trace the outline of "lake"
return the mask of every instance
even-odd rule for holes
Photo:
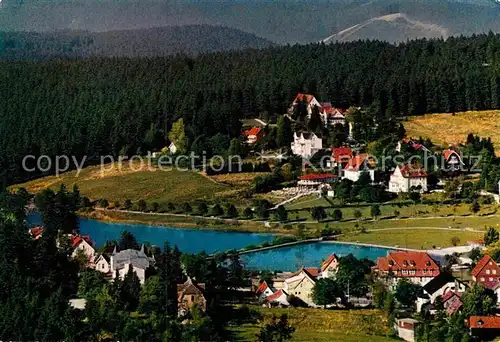
[[[387,248],[377,247],[362,246],[345,243],[313,242],[259,252],[242,255],[241,257],[244,263],[245,267],[253,269],[262,269],[288,271],[292,271],[296,270],[302,266],[307,267],[320,267],[322,261],[328,258],[333,252],[338,256],[345,256],[352,253],[356,258],[366,258],[376,262],[377,257],[386,256],[391,249]]]
[[[204,250],[208,253],[212,253],[234,249],[239,249],[251,245],[259,245],[273,240],[276,235],[268,234],[246,233],[177,228],[139,224],[111,223],[84,218],[80,218],[80,233],[83,235],[90,235],[92,240],[97,247],[104,245],[106,241],[113,240],[119,240],[122,231],[126,230],[132,233],[136,238],[139,243],[149,243],[163,248],[164,242],[168,241],[171,246],[177,245],[182,252],[189,253],[197,253]],[[41,219],[39,214],[31,214],[28,217],[28,225],[41,224]]]
[[[189,253],[196,253],[205,250],[208,254],[233,249],[239,249],[249,245],[257,245],[274,240],[275,235],[270,234],[228,232],[219,231],[177,228],[139,224],[111,223],[84,218],[80,218],[80,234],[85,235],[90,235],[93,242],[99,247],[109,240],[119,240],[122,231],[126,230],[133,233],[139,243],[150,243],[162,248],[166,240],[172,245],[177,245],[182,252]],[[344,256],[351,253],[358,258],[366,258],[375,261],[377,257],[385,256],[390,249],[374,247],[360,246],[344,243],[317,242],[296,245],[260,252],[242,255],[243,262],[246,267],[254,269],[264,269],[288,271],[296,270],[300,266],[319,266],[322,260],[326,259],[330,254],[335,253],[339,256]],[[33,225],[42,223],[39,214],[29,214],[28,219],[28,224]]]

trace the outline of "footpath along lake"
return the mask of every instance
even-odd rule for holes
[[[228,232],[208,230],[177,228],[139,224],[111,223],[84,218],[80,218],[80,234],[85,235],[90,235],[93,242],[99,247],[109,240],[119,240],[122,231],[126,230],[133,233],[139,243],[149,243],[163,248],[165,240],[169,242],[171,246],[177,245],[182,252],[189,253],[196,253],[204,250],[208,253],[212,253],[241,248],[251,245],[257,245],[274,240],[275,235],[271,234]],[[290,271],[296,270],[298,266],[319,266],[322,260],[327,258],[330,254],[335,253],[339,256],[344,256],[351,253],[358,258],[367,258],[375,261],[377,257],[385,256],[390,249],[375,247],[362,246],[344,243],[313,242],[247,254],[241,256],[243,262],[246,267],[256,269],[264,269]],[[41,224],[40,214],[29,214],[28,219],[29,226]]]

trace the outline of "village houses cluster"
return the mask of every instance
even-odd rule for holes
[[[475,283],[493,291],[497,296],[497,306],[500,306],[500,266],[488,255],[484,255],[475,265],[469,261],[472,277],[470,281],[463,281],[451,275],[440,266],[437,258],[424,251],[408,250],[390,250],[385,257],[379,257],[370,272],[374,280],[383,282],[389,290],[394,290],[402,279],[422,287],[415,304],[416,312],[425,311],[431,315],[436,313],[434,305],[439,296],[446,311],[450,315],[461,310],[463,304],[460,297]],[[306,306],[318,308],[313,299],[312,295],[316,282],[323,278],[335,279],[340,266],[339,256],[332,254],[321,263],[320,267],[305,266],[294,272],[276,273],[270,283],[263,281],[255,285],[254,290],[259,303],[268,307],[288,307],[299,302]],[[123,280],[130,268],[136,274],[141,284],[145,282],[148,268],[155,264],[154,257],[147,256],[143,244],[139,250],[129,249],[118,251],[115,246],[111,251],[104,251],[98,254],[89,235],[68,235],[73,250],[72,255],[74,259],[83,256],[88,260],[87,266],[105,274],[111,282],[118,277]],[[183,314],[196,304],[205,310],[207,303],[204,292],[205,286],[188,277],[187,282],[177,285],[179,315]],[[482,333],[487,329],[489,334],[500,334],[500,316],[470,316],[468,322],[471,332],[480,328]],[[395,328],[398,336],[408,341],[414,341],[415,329],[420,322],[412,318],[396,319]],[[358,306],[368,306],[372,304],[372,293],[368,292],[365,298],[347,298],[351,303]],[[32,238],[37,240],[42,236],[44,229],[40,227],[33,227],[28,231]],[[484,247],[483,241],[469,241],[470,245]],[[338,303],[332,305],[340,305],[340,298]]]
[[[87,267],[93,269],[102,273],[111,281],[117,278],[123,280],[131,268],[142,285],[145,283],[148,269],[154,266],[155,262],[154,257],[147,256],[143,244],[139,250],[129,249],[118,251],[116,245],[109,251],[97,252],[89,235],[69,235],[68,239],[71,244],[73,258],[85,257]],[[206,310],[205,284],[198,283],[189,277],[185,283],[177,285],[178,307],[179,315],[183,315],[195,304],[204,311]],[[44,229],[41,227],[34,227],[29,229],[30,236],[34,239],[38,239],[42,236]]]
[[[322,122],[325,127],[344,126],[347,136],[346,146],[332,147],[325,146],[323,138],[318,133],[307,131],[294,131],[290,149],[293,154],[308,160],[319,152],[330,152],[330,157],[326,161],[326,167],[339,172],[325,174],[324,172],[314,174],[310,173],[299,178],[298,187],[302,192],[326,189],[330,189],[333,182],[343,179],[347,179],[355,182],[359,180],[363,172],[368,173],[372,182],[383,185],[388,192],[398,194],[412,191],[426,192],[430,190],[428,183],[428,172],[419,162],[401,162],[392,170],[388,182],[381,181],[377,177],[377,164],[374,157],[369,154],[361,152],[359,146],[354,140],[352,136],[354,124],[353,120],[348,118],[350,114],[348,110],[333,107],[330,102],[319,102],[313,95],[299,93],[291,104],[288,116],[292,121],[290,114],[298,104],[304,105],[307,110],[307,117],[310,118],[314,110],[318,111]],[[444,150],[441,154],[444,161],[444,167],[451,173],[459,171],[464,164],[458,148],[454,146]],[[411,148],[416,151],[426,152],[431,155],[433,154],[427,147],[408,138],[403,138],[397,144],[395,152],[400,153],[407,148]],[[264,135],[264,127],[253,127],[241,133],[249,145],[256,144]]]
[[[432,316],[436,313],[435,304],[439,296],[447,314],[451,315],[461,310],[463,304],[461,297],[475,282],[493,291],[497,296],[497,306],[500,307],[500,267],[490,256],[486,255],[472,268],[472,279],[466,282],[455,277],[447,270],[443,271],[437,261],[426,252],[409,250],[397,250],[388,252],[386,257],[379,257],[372,269],[372,277],[377,281],[383,282],[389,290],[394,291],[398,283],[402,280],[421,286],[421,291],[414,305],[418,313],[425,311]],[[264,281],[257,287],[256,294],[261,304],[268,307],[286,307],[291,305],[292,297],[294,301],[299,300],[308,306],[319,308],[323,307],[314,303],[312,296],[314,285],[321,278],[334,278],[339,268],[339,257],[333,253],[319,267],[303,267],[293,273],[278,273],[270,284]],[[472,333],[479,336],[486,331],[489,335],[493,334],[500,335],[500,316],[470,316],[467,323]],[[402,318],[396,320],[394,328],[399,337],[407,341],[415,341],[415,330],[420,322],[412,318]],[[371,292],[364,298],[348,299],[359,306],[367,306],[372,304]],[[478,241],[471,241],[470,244],[477,245]],[[484,329],[478,332],[479,328]]]

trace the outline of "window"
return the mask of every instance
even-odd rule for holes
[[[493,280],[492,276],[491,278],[490,276],[489,281],[492,282]]]
[[[484,282],[486,280],[484,279],[486,278],[482,277],[481,276],[480,281]]]
[[[496,269],[493,269],[492,272],[492,274],[496,274]]]
[[[486,274],[490,275],[488,274],[490,274],[490,270],[488,268],[486,271]]]
[[[194,295],[191,296],[191,301],[194,302]]]

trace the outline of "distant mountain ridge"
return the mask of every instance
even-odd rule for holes
[[[247,32],[279,44],[307,43],[325,40],[330,41],[340,40],[375,39],[397,42],[415,38],[466,35],[491,31],[500,33],[500,4],[494,0],[311,0],[307,1],[277,0],[270,1],[250,0],[221,1],[215,0],[127,0],[115,1],[77,0],[3,0],[0,4],[0,28],[5,31],[50,31],[66,29],[85,31],[109,31],[170,26],[202,25],[223,26]]]
[[[204,25],[191,25],[189,26],[176,26],[142,29],[100,32],[78,31],[68,30],[52,32],[6,32],[0,33],[0,59],[5,60],[67,58],[83,58],[95,56],[116,57],[147,57],[169,55],[180,53],[191,55],[203,53],[268,47],[274,45],[270,41],[233,28]]]
[[[343,30],[324,39],[323,42],[328,43],[339,41],[349,41],[363,39],[379,39],[382,37],[386,40],[392,42],[401,42],[407,39],[430,38],[447,38],[449,34],[449,30],[439,25],[424,23],[420,21],[411,19],[408,15],[401,13],[394,13],[370,19],[366,21]]]

